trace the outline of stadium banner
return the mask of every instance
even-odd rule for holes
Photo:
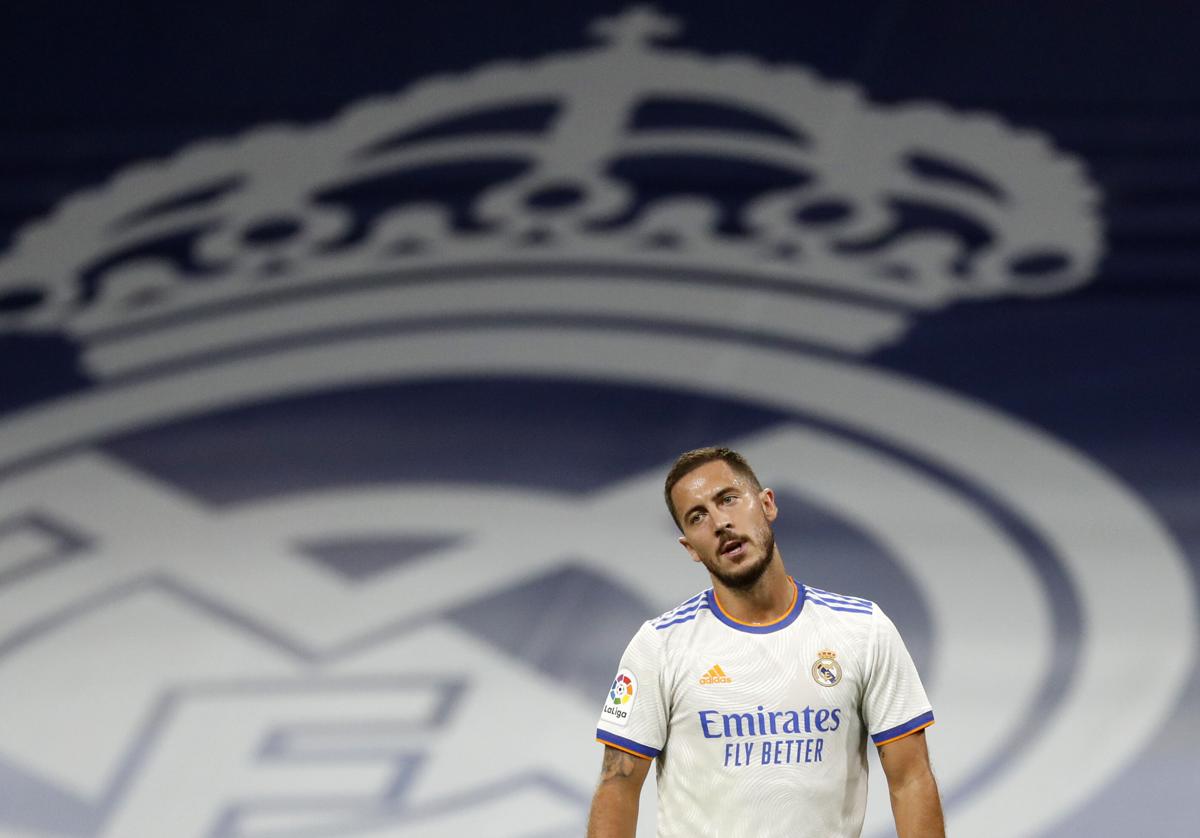
[[[0,279],[0,836],[579,836],[601,760],[593,735],[602,706],[633,712],[634,680],[612,681],[623,648],[637,628],[710,584],[677,543],[661,483],[677,453],[722,443],[743,452],[778,498],[777,544],[800,582],[878,602],[902,631],[938,718],[927,736],[952,835],[971,836],[1190,835],[1200,814],[1193,784],[1200,732],[1196,597],[1200,547],[1200,98],[1179,81],[1200,75],[1195,28],[1178,8],[1027,11],[946,3],[788,6],[673,2],[650,6],[591,3],[549,8],[453,3],[425,7],[264,4],[142,9],[139,21],[100,6],[26,10],[0,36],[24,76],[5,85]],[[865,836],[892,834],[886,785],[875,761]],[[647,782],[639,835],[653,835],[654,781]]]

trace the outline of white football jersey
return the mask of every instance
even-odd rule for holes
[[[627,647],[601,714],[596,737],[600,742],[657,761],[658,838],[804,836],[860,836],[865,813],[867,784],[866,736],[879,746],[933,724],[933,713],[910,656],[891,620],[871,601],[798,585],[792,607],[773,625],[746,625],[726,614],[710,588],[641,627]]]

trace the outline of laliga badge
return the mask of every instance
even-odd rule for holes
[[[617,674],[612,685],[603,710],[605,720],[612,724],[622,726],[626,724],[637,693],[637,679],[629,669],[621,669]]]
[[[839,683],[842,677],[842,668],[836,660],[836,652],[829,650],[823,650],[818,653],[818,657],[811,670],[814,679],[820,686],[831,687]]]

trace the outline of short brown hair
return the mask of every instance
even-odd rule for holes
[[[742,455],[727,447],[710,446],[685,452],[678,457],[667,474],[664,487],[664,495],[667,507],[677,526],[682,531],[671,496],[674,486],[687,474],[706,463],[719,460],[725,462],[732,470],[748,479],[756,491],[761,491],[761,484],[753,470]]]

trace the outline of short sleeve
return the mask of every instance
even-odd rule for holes
[[[862,715],[873,742],[878,746],[901,738],[931,725],[934,720],[932,709],[911,657],[892,621],[876,606],[873,611],[870,664],[862,704]]]
[[[598,741],[647,759],[655,758],[665,745],[668,709],[664,698],[661,678],[663,667],[661,638],[647,622],[631,640],[621,659],[618,671],[610,687],[601,712],[596,735]]]

